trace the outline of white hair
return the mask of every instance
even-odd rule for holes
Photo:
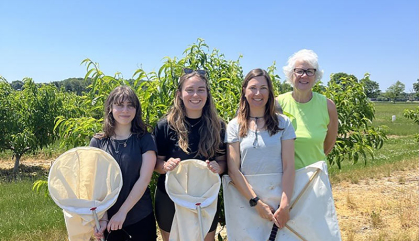
[[[312,66],[311,67],[316,69],[315,76],[316,77],[315,82],[319,81],[322,78],[323,74],[323,70],[319,70],[318,58],[317,54],[313,51],[312,50],[302,49],[295,53],[288,59],[288,63],[287,65],[283,67],[283,71],[288,82],[293,86],[295,84],[293,83],[294,77],[294,71],[295,65],[297,61],[302,61],[307,63]]]

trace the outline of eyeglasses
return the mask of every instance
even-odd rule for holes
[[[119,229],[122,230],[124,232],[127,237],[129,237],[124,241],[128,241],[132,239],[132,237],[128,232],[123,229]],[[112,232],[113,231],[109,231],[109,232],[106,237],[105,241],[108,241],[108,239],[110,235]]]
[[[312,68],[306,69],[296,68],[295,67],[294,72],[297,76],[301,76],[305,73],[308,76],[314,76],[316,72],[316,69]]]
[[[207,76],[207,72],[205,70],[201,70],[199,69],[195,70],[188,68],[184,68],[183,71],[185,74],[189,74],[195,72],[202,76]]]

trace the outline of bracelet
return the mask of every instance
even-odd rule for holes
[[[99,222],[104,221],[109,222],[109,220],[104,219],[100,219],[102,220],[99,220]]]

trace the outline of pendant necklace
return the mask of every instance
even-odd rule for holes
[[[202,117],[200,120],[193,124],[191,124],[188,120],[187,122],[192,128],[199,124],[202,120]]]
[[[258,134],[258,122],[257,124],[258,119],[262,118],[264,117],[255,117],[249,116],[250,118],[254,118],[255,120],[255,138],[253,142],[253,146],[254,148],[258,148],[259,147]]]
[[[258,125],[258,120],[261,118],[263,119],[264,117],[255,117],[249,116],[249,118],[251,118],[255,119],[255,131],[257,131]]]
[[[117,153],[118,154],[120,149],[120,145],[123,145],[124,149],[127,145],[127,142],[130,137],[131,137],[132,133],[122,142],[121,142],[118,140],[112,138],[113,142],[114,140],[116,144],[115,145],[115,153]]]

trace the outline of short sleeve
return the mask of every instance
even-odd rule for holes
[[[227,126],[227,130],[225,136],[225,143],[231,143],[238,142],[239,140],[239,126],[237,120],[237,118],[235,118],[229,122]]]
[[[167,138],[168,138],[166,128],[168,124],[166,120],[162,120],[158,122],[155,127],[153,133],[155,139],[155,143],[157,148],[157,155],[162,156],[167,156],[168,154],[168,147],[169,147],[166,142]]]
[[[282,137],[283,140],[296,139],[296,136],[295,131],[290,120],[287,116],[283,115],[281,115],[282,119],[281,122],[283,123],[282,128],[284,128],[283,132]]]
[[[99,147],[99,139],[93,137],[90,142],[89,146],[92,147],[100,148]]]
[[[148,151],[153,151],[157,152],[157,149],[156,144],[154,138],[150,133],[147,133],[143,135],[141,139],[141,154],[143,154]]]

